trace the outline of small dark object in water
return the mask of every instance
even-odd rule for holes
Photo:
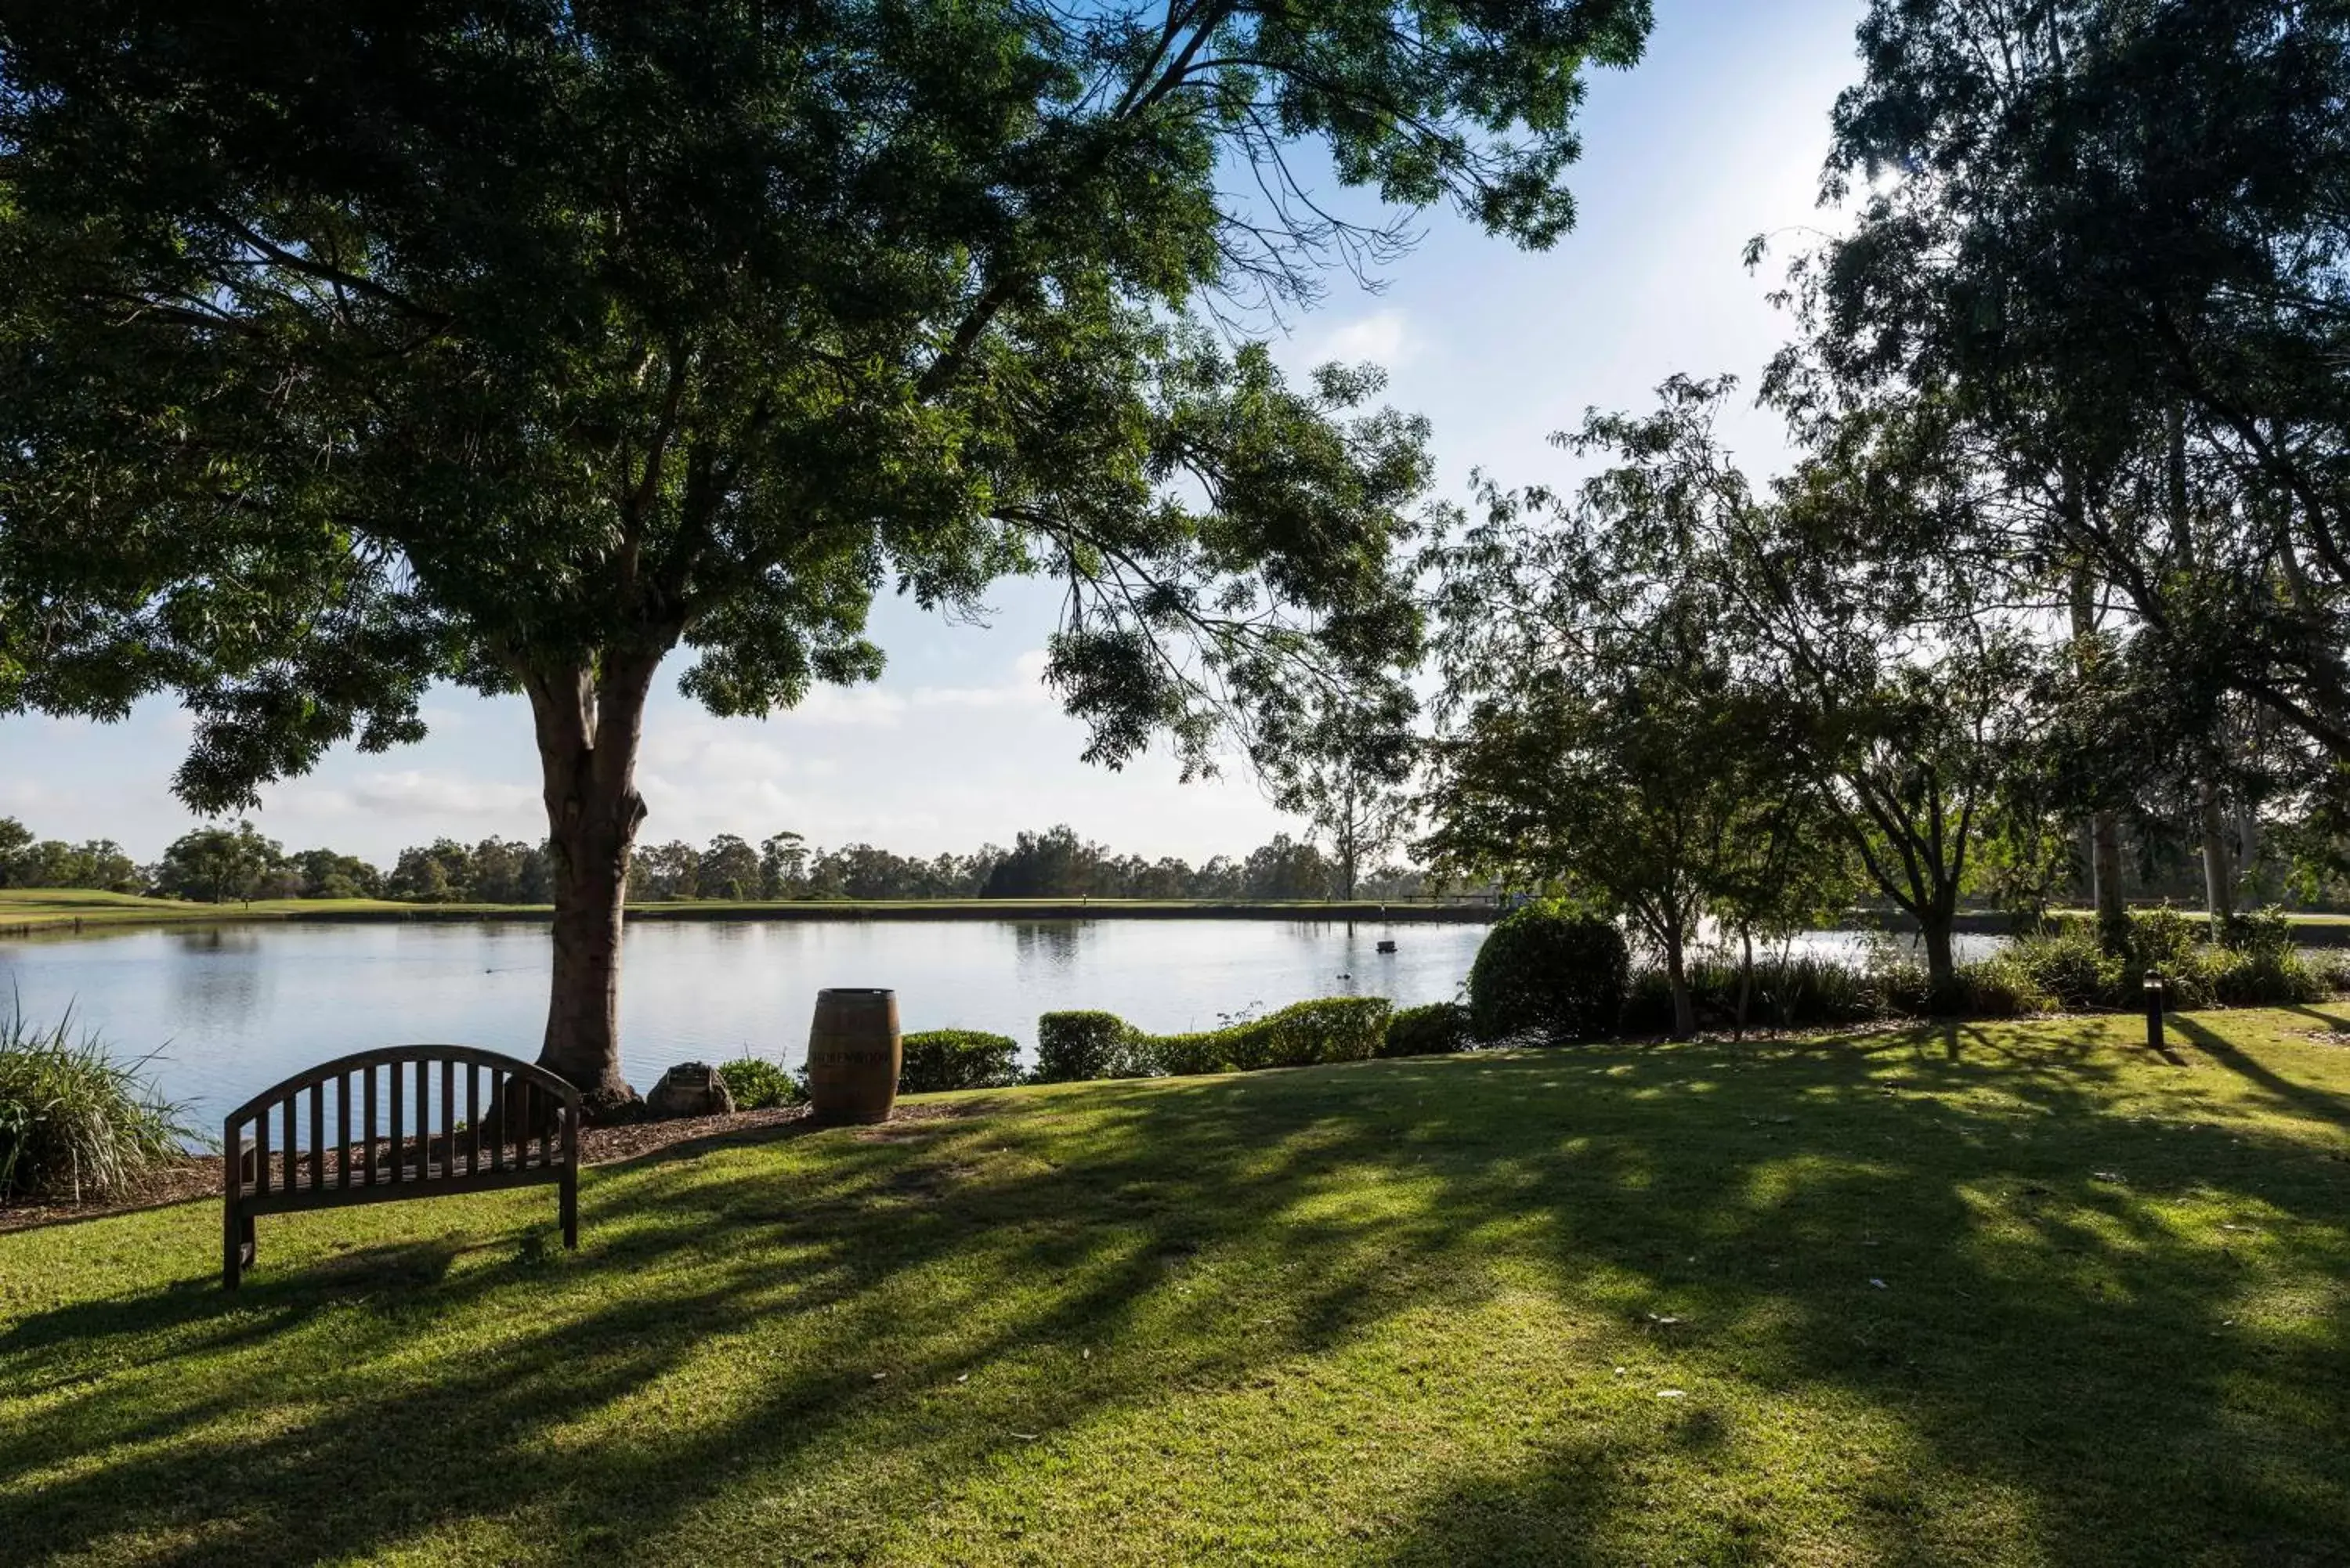
[[[1378,940],[1376,945],[1376,952],[1382,954],[1393,954],[1398,950],[1397,942],[1391,939]]]

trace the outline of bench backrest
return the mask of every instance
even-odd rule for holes
[[[269,1210],[330,1206],[348,1201],[556,1179],[575,1167],[581,1099],[574,1086],[543,1067],[480,1048],[451,1044],[409,1044],[362,1052],[323,1064],[273,1085],[228,1114],[224,1126],[224,1184],[233,1199],[249,1199]]]

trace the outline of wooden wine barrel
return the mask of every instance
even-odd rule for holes
[[[820,1120],[875,1124],[889,1119],[894,1106],[901,1063],[902,1046],[894,990],[874,988],[843,988],[819,991],[809,1041],[807,1080],[813,1112]]]

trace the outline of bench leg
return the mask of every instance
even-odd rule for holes
[[[240,1215],[235,1204],[224,1204],[223,1284],[225,1290],[234,1291],[240,1286],[243,1269],[253,1261],[255,1253],[255,1237],[253,1218]]]
[[[564,1244],[567,1250],[576,1251],[577,1246],[577,1215],[576,1167],[567,1168],[559,1187],[560,1216]]]

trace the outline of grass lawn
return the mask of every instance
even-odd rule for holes
[[[244,903],[210,904],[87,889],[0,889],[0,931],[34,931],[47,929],[250,919],[279,919],[299,916],[350,915],[397,916],[412,914],[418,906],[377,899],[264,899]],[[497,906],[468,906],[472,909],[491,909]]]
[[[587,1174],[580,1253],[560,1252],[545,1190],[260,1220],[260,1267],[236,1297],[217,1290],[218,1210],[204,1202],[0,1236],[0,1560],[31,1562],[1807,1563],[2332,1563],[2350,1559],[2350,1048],[2310,1036],[2350,1023],[2328,1010],[2183,1016],[2175,1062],[2147,1055],[2135,1018],[1912,1029],[1834,1043],[1607,1047],[924,1099],[925,1119],[674,1150]]]

